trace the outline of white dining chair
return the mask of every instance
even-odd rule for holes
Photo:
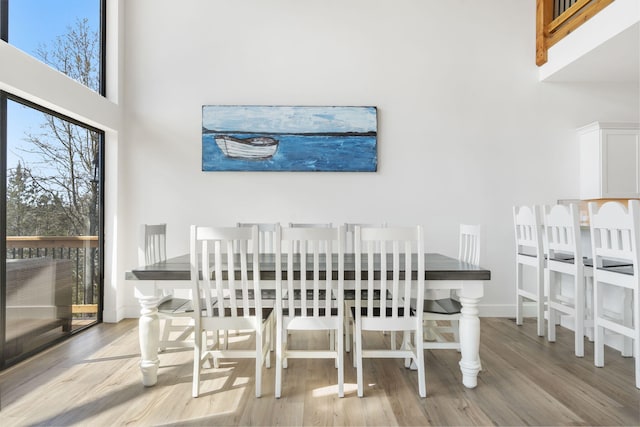
[[[276,229],[279,223],[244,222],[240,222],[236,224],[239,227],[251,227],[256,226],[258,229],[259,240],[256,248],[249,246],[248,251],[253,254],[275,254],[275,249]],[[261,295],[264,305],[274,307],[275,305],[276,294],[275,289],[275,282],[262,280],[261,291]],[[225,332],[224,341],[226,346],[228,342],[228,332]],[[275,343],[274,340],[271,340],[271,349],[273,352]],[[272,332],[275,333],[275,328]]]
[[[259,258],[249,256],[248,246],[256,247],[258,243],[258,227],[201,227],[193,225],[190,232],[190,269],[194,311],[195,329],[192,396],[198,398],[200,385],[201,370],[203,361],[212,358],[216,361],[222,358],[255,358],[255,395],[260,398],[262,390],[262,365],[270,366],[270,343],[273,318],[273,307],[263,307],[261,296]],[[222,347],[219,338],[219,331],[236,330],[251,331],[255,336],[255,349]],[[210,344],[207,339],[208,332],[213,332],[214,338]],[[240,291],[240,298],[236,298],[236,291]]]
[[[329,358],[335,360],[338,378],[338,397],[344,397],[344,340],[343,336],[344,302],[344,229],[331,227],[313,227],[283,228],[277,227],[276,236],[276,326],[276,374],[275,397],[280,398],[282,391],[283,368],[287,367],[289,358]],[[319,350],[295,349],[289,346],[288,333],[292,331],[319,331],[330,331],[327,349]],[[283,267],[283,255],[286,255],[286,267]],[[294,275],[299,264],[299,278]],[[332,276],[336,266],[337,278]]]
[[[513,207],[513,216],[515,236],[516,282],[516,325],[523,325],[523,303],[525,299],[535,302],[538,336],[544,336],[544,316],[546,304],[544,278],[544,264],[543,223],[540,206],[530,206]],[[524,267],[533,268],[535,274],[533,282],[533,290],[527,289],[524,284]]]
[[[590,227],[593,257],[594,295],[594,364],[598,367],[604,367],[605,331],[623,336],[623,356],[635,357],[635,386],[640,389],[640,252],[637,247],[640,242],[640,200],[629,200],[628,209],[618,202],[606,202],[599,208],[596,202],[589,203]],[[616,312],[604,306],[604,296],[606,289],[618,288],[623,291],[624,299],[621,312]],[[608,266],[604,263],[606,259],[614,259],[618,266]]]
[[[193,343],[192,335],[193,331],[192,313],[193,309],[190,298],[180,298],[174,295],[174,290],[170,281],[161,281],[163,296],[158,308],[158,316],[163,324],[158,350],[163,351],[169,348],[192,347]],[[166,261],[167,224],[143,224],[141,227],[138,252],[140,265],[151,265]]]
[[[548,326],[547,339],[551,342],[556,342],[556,326],[558,322],[557,315],[564,315],[574,318],[574,352],[577,357],[584,357],[585,313],[585,296],[591,269],[585,268],[582,252],[582,245],[580,233],[579,210],[575,203],[568,206],[562,205],[544,206],[544,225],[547,249],[545,272],[545,278],[548,288],[547,294]],[[569,294],[563,292],[562,277],[571,276],[572,290]]]
[[[458,298],[455,290],[451,290],[446,298],[430,299],[427,292],[425,298],[424,307],[425,340],[423,344],[423,349],[454,349],[460,351],[459,324],[462,306]],[[480,258],[481,225],[460,224],[459,231],[458,259],[463,262],[479,266]],[[448,325],[440,325],[441,321],[447,321]],[[449,339],[446,334],[452,335],[453,339]]]
[[[354,326],[351,321],[352,319],[349,314],[350,310],[354,305],[355,297],[355,289],[347,289],[344,291],[345,307],[345,351],[349,352],[351,351],[352,337],[351,332]],[[355,250],[355,231],[356,227],[373,227],[378,228],[387,226],[387,223],[372,224],[374,223],[345,223],[345,254],[354,254]],[[391,348],[395,349],[396,343],[396,333],[391,331]],[[379,299],[379,293],[374,294],[374,298]],[[353,357],[354,368],[356,362],[355,357]],[[391,299],[389,294],[387,299]]]
[[[355,306],[350,310],[355,324],[355,350],[357,377],[357,392],[359,397],[364,396],[363,358],[405,358],[405,367],[409,368],[412,363],[417,367],[419,396],[426,397],[424,353],[422,348],[423,338],[423,305],[425,280],[424,247],[422,228],[418,227],[356,228],[355,253],[355,287],[356,291]],[[379,332],[386,331],[404,332],[404,339],[400,349],[364,347],[364,334],[373,331]],[[384,298],[374,300],[374,293],[377,289],[383,296],[389,291],[392,298],[389,302]],[[379,279],[374,274],[376,265],[380,266]],[[411,306],[411,298],[416,299],[416,307]],[[416,271],[416,278],[412,278],[412,271]],[[409,339],[410,335],[414,338],[413,342]],[[366,298],[362,292],[366,291]]]

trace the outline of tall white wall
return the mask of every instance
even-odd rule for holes
[[[169,256],[187,252],[189,224],[234,224],[238,221],[359,222],[386,222],[390,224],[423,224],[427,249],[456,256],[458,223],[477,223],[483,225],[482,264],[493,272],[481,306],[481,315],[514,315],[514,264],[511,207],[515,204],[554,203],[557,199],[578,197],[578,147],[574,129],[593,121],[638,121],[638,85],[570,84],[539,83],[535,60],[535,1],[489,0],[392,0],[384,1],[358,0],[191,0],[177,3],[169,0],[140,0],[125,2],[124,132],[119,149],[118,181],[124,192],[118,196],[117,222],[119,227],[117,289],[124,294],[122,311],[127,317],[139,314],[132,283],[124,282],[124,272],[137,265],[137,236],[140,223],[169,223]],[[378,171],[374,173],[201,172],[201,106],[209,104],[296,105],[373,105],[378,107]]]

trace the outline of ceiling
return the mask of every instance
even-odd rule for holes
[[[636,23],[614,37],[609,39],[572,62],[541,78],[542,81],[551,82],[589,82],[640,83],[640,23]]]

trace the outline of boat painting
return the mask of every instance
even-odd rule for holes
[[[202,110],[202,171],[285,171],[372,172],[377,171],[377,107],[343,106],[263,106],[241,105],[203,105]]]
[[[224,155],[230,158],[253,160],[269,159],[274,155],[278,147],[279,141],[270,137],[261,137],[237,138],[227,135],[216,135],[214,140]]]

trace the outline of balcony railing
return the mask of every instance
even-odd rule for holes
[[[549,48],[568,35],[585,22],[594,16],[601,10],[613,2],[615,0],[537,0],[536,7],[536,63],[539,67],[547,62],[547,53]]]
[[[49,258],[55,260],[71,260],[72,300],[71,311],[75,317],[95,316],[98,310],[97,305],[97,295],[94,291],[98,285],[98,268],[96,256],[99,240],[97,236],[7,236],[6,241],[7,259],[18,259]]]

